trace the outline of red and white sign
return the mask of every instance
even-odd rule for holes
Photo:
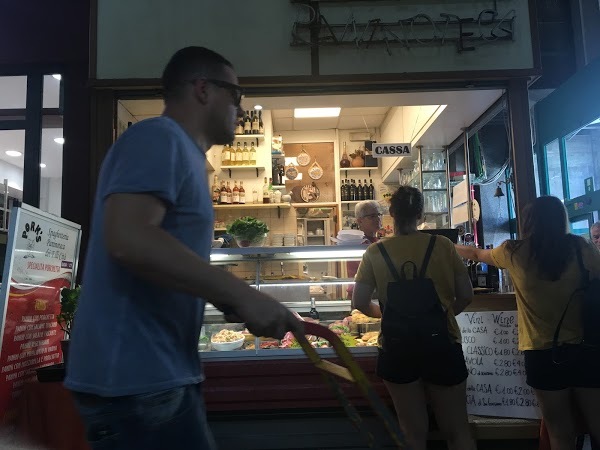
[[[35,380],[37,368],[60,363],[62,356],[60,344],[64,334],[58,325],[56,317],[60,310],[60,289],[72,286],[77,266],[80,238],[80,226],[24,204],[12,210],[5,260],[5,265],[0,294],[0,310],[2,317],[0,332],[0,422],[5,423],[14,420],[16,401],[24,383]]]

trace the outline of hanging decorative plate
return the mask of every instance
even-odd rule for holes
[[[305,151],[303,146],[302,146],[300,154],[296,157],[297,161],[300,166],[307,166],[310,162],[311,158],[309,154]]]
[[[285,176],[286,174],[287,179],[292,180],[296,179],[296,178],[298,175],[298,171],[293,164],[294,163],[290,163],[287,167],[285,171]]]
[[[323,170],[316,160],[315,161],[312,165],[308,171],[309,176],[313,179],[316,180],[320,179],[323,175]]]
[[[320,190],[313,181],[311,184],[305,185],[302,187],[301,196],[303,201],[308,202],[315,202],[319,199],[320,195]]]

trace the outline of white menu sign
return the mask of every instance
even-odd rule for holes
[[[457,321],[461,330],[463,351],[469,375],[467,382],[467,409],[469,414],[504,417],[536,419],[542,417],[532,388],[527,385],[523,353],[518,350],[517,311],[490,311],[488,312],[466,312],[457,316]]]

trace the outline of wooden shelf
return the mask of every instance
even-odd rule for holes
[[[218,205],[213,205],[213,209],[278,209],[278,218],[281,218],[281,209],[290,209],[290,203],[276,203],[270,204],[256,203],[246,203],[246,204]]]
[[[309,208],[328,207],[337,207],[339,203],[335,202],[313,202],[311,203],[291,203],[291,206],[297,208]]]
[[[265,166],[257,166],[253,165],[251,166],[221,166],[221,170],[224,171],[228,171],[229,173],[229,178],[232,178],[232,170],[240,170],[255,169],[256,171],[256,176],[258,179],[259,175],[259,170],[265,170]]]
[[[378,167],[351,167],[347,168],[340,168],[340,172],[345,172],[345,176],[347,179],[348,175],[348,172],[363,172],[367,171],[369,175],[367,176],[371,177],[371,170],[378,170]]]
[[[341,201],[342,204],[354,204],[358,203],[362,201],[365,201],[363,200],[357,200],[353,201]]]
[[[256,144],[257,148],[259,144],[259,139],[264,139],[265,135],[263,134],[244,134],[242,135],[235,135],[234,140],[235,141],[240,141],[250,139],[254,139],[256,140]]]

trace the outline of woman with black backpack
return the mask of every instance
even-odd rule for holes
[[[462,351],[460,331],[454,316],[462,311],[471,300],[473,293],[467,270],[450,240],[441,236],[433,236],[417,231],[417,224],[423,216],[423,196],[417,189],[403,185],[392,195],[390,210],[395,226],[394,236],[369,246],[364,255],[358,270],[353,296],[353,307],[372,317],[382,317],[382,329],[379,336],[379,353],[376,372],[383,380],[392,398],[400,425],[405,433],[410,449],[426,450],[429,425],[426,402],[429,397],[439,428],[447,440],[449,450],[474,450],[475,444],[471,435],[466,408],[466,379],[468,375]],[[370,301],[374,289],[378,292],[379,304]]]
[[[598,340],[600,326],[599,307],[600,297],[589,298],[582,289],[594,279],[600,277],[600,253],[587,240],[569,233],[566,209],[557,197],[546,196],[535,199],[524,211],[522,240],[507,241],[493,250],[485,250],[472,247],[457,246],[458,253],[467,259],[484,262],[508,270],[515,288],[518,314],[519,349],[524,351],[527,384],[534,388],[548,432],[552,450],[573,450],[576,438],[576,416],[581,414],[593,438],[600,443],[600,348]],[[592,281],[593,288],[597,288],[597,281]]]

